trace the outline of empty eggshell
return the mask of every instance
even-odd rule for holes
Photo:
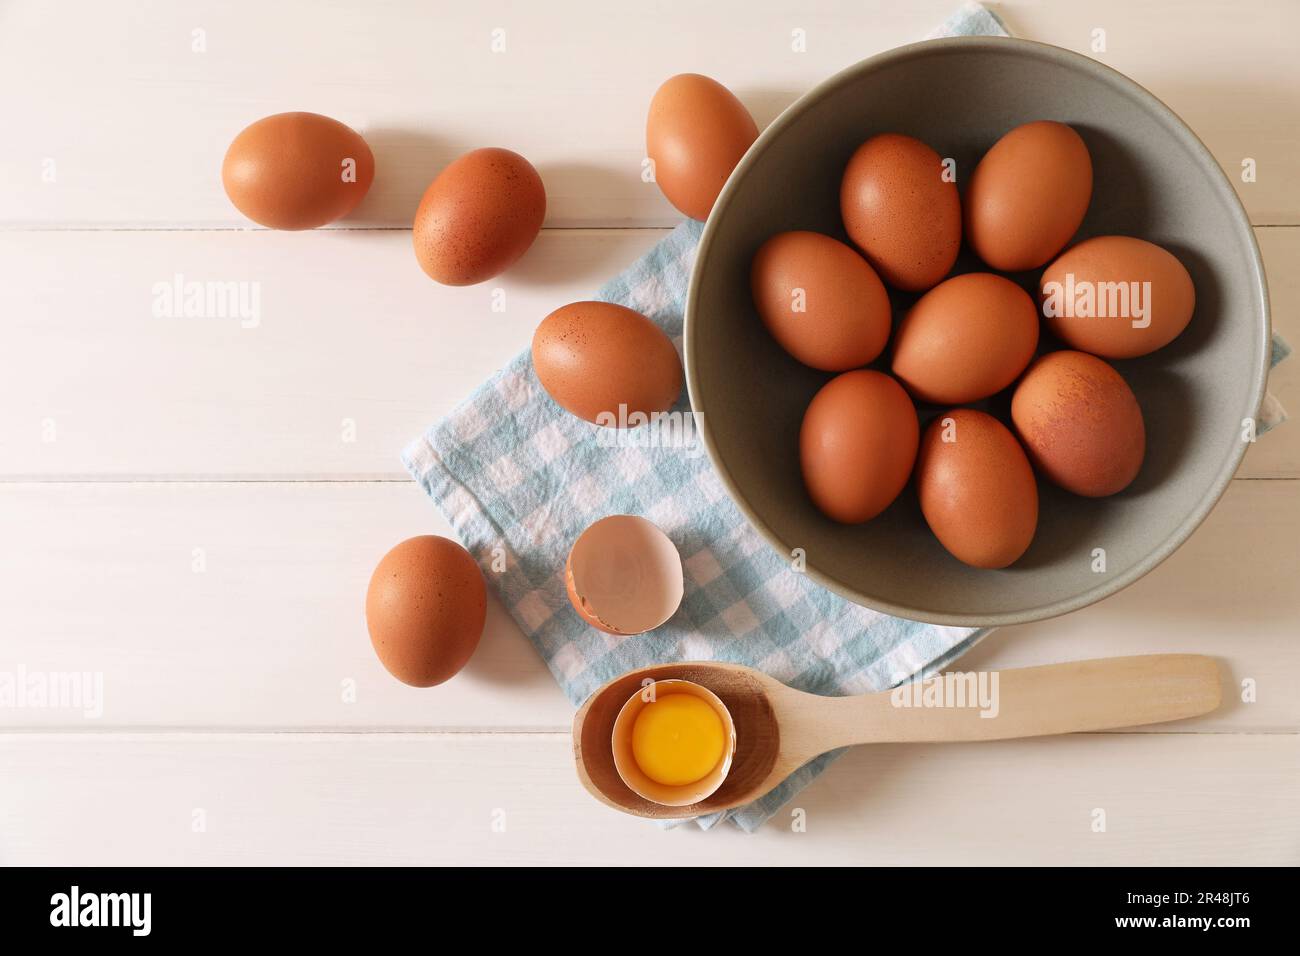
[[[993,269],[1012,272],[1038,268],[1054,257],[1079,229],[1090,203],[1093,177],[1090,155],[1080,135],[1067,124],[1051,121],[1036,121],[1014,128],[997,141],[974,169],[966,190],[964,212],[966,239],[980,258]]]
[[[1152,242],[1125,236],[1102,236],[1083,241],[1067,250],[1044,271],[1040,285],[1040,300],[1044,319],[1051,331],[1072,348],[1109,358],[1129,358],[1144,355],[1163,347],[1182,333],[1189,323],[1195,307],[1195,289],[1186,267],[1172,254]]]
[[[873,518],[891,504],[905,486],[914,465],[920,435],[916,410],[904,389],[890,376],[871,370],[853,370],[835,377],[816,393],[804,415],[799,436],[801,470],[806,487],[815,505],[829,518],[845,524],[859,523]]]
[[[1135,395],[1118,372],[1100,358],[1078,351],[1057,351],[1039,358],[1027,371],[1013,394],[1011,413],[1014,426],[1034,466],[1058,486],[1084,497],[1100,497],[1117,493],[1130,484],[1141,469],[1145,450],[1145,427]]]
[[[386,669],[400,681],[419,688],[438,685],[456,674],[468,661],[480,641],[486,618],[486,585],[477,563],[461,545],[445,537],[426,535],[407,539],[390,550],[380,561],[371,578],[366,599],[366,619],[373,647]]]
[[[373,155],[365,140],[351,128],[329,117],[309,112],[288,112],[265,117],[242,130],[229,146],[222,165],[222,182],[231,201],[244,215],[261,225],[280,230],[305,230],[325,225],[350,213],[364,198],[372,183],[375,169]]]
[[[624,427],[645,424],[650,414],[669,410],[680,396],[683,379],[681,361],[671,341],[661,329],[640,313],[613,303],[586,300],[564,306],[549,314],[536,329],[532,343],[532,361],[539,381],[555,401],[572,414],[598,425]]]
[[[1038,514],[1038,495],[1034,473],[1023,450],[1011,432],[993,416],[971,409],[954,409],[939,416],[926,428],[917,457],[916,478],[918,496],[925,520],[945,548],[960,561],[977,568],[996,569],[1007,567],[1023,555],[1034,537]]]
[[[843,175],[840,194],[841,213],[848,236],[860,248],[884,281],[898,290],[917,291],[928,289],[944,279],[956,260],[961,240],[961,205],[956,183],[947,173],[940,155],[918,139],[895,133],[884,133],[867,140],[853,153]]]
[[[545,186],[535,168],[523,156],[502,148],[481,148],[465,154],[446,167],[427,188],[416,211],[413,226],[413,241],[417,259],[427,275],[443,285],[464,286],[484,281],[505,271],[529,249],[542,227],[546,210]]]
[[[1020,287],[1006,278],[989,273],[972,273],[949,278],[929,291],[910,308],[895,333],[891,370],[918,400],[935,404],[963,404],[987,397],[1011,385],[1032,359],[1038,342],[1039,322],[1033,299]]]
[[[761,320],[780,345],[799,362],[822,371],[844,371],[869,364],[882,352],[889,337],[892,316],[888,293],[868,262],[852,248],[828,236],[809,231],[793,231],[776,234],[761,246],[751,266],[751,290]]]
[[[707,218],[720,191],[733,170],[758,135],[756,124],[747,109],[725,86],[706,76],[689,73],[672,77],[661,85],[652,98],[646,124],[647,155],[654,163],[655,179],[665,196],[683,214],[701,221]]]
[[[587,528],[572,546],[565,568],[566,589],[573,607],[585,621],[604,632],[617,635],[639,634],[659,627],[676,612],[685,591],[681,559],[671,540],[653,523],[642,517],[630,515],[613,515],[599,520]]]

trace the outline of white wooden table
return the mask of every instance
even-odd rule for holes
[[[0,709],[0,862],[12,864],[277,863],[1300,863],[1300,581],[1300,423],[1261,439],[1211,518],[1172,559],[1122,595],[1061,619],[996,632],[960,665],[980,669],[1126,653],[1185,651],[1218,655],[1235,686],[1250,680],[1258,695],[1202,720],[1138,732],[968,746],[883,746],[855,751],[798,797],[808,831],[793,833],[784,813],[757,835],[659,830],[599,806],[578,787],[568,753],[571,709],[510,619],[495,605],[479,652],[462,676],[431,692],[402,687],[380,670],[365,633],[362,595],[375,560],[400,538],[449,529],[399,465],[398,450],[528,342],[534,325],[554,306],[585,295],[661,237],[678,216],[639,175],[647,100],[662,78],[685,69],[712,74],[739,92],[762,125],[815,82],[862,57],[923,36],[956,4],[820,0],[666,4],[376,3],[74,2],[12,0],[0,7],[0,323],[0,671],[102,673],[103,715],[36,707]],[[1267,260],[1277,328],[1300,343],[1300,56],[1300,8],[1291,0],[1259,0],[1244,8],[1212,2],[1092,0],[1085,4],[1006,3],[996,7],[1015,33],[1089,53],[1096,27],[1107,35],[1101,58],[1147,86],[1191,123],[1236,182]],[[229,139],[252,119],[289,108],[322,111],[362,130],[377,154],[377,183],[359,213],[340,227],[300,235],[251,230],[223,196],[218,167]],[[467,147],[492,144],[520,150],[540,168],[549,192],[548,228],[519,267],[483,287],[444,289],[424,278],[411,253],[408,225],[421,190],[441,166]],[[260,283],[259,322],[154,317],[153,287],[184,278]],[[1272,391],[1300,412],[1300,360],[1274,375]],[[1239,182],[1245,157],[1256,160],[1257,182]],[[506,289],[507,312],[490,310],[496,287]],[[793,30],[805,30],[806,53],[792,51]]]

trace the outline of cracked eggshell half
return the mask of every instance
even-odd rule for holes
[[[612,731],[611,742],[616,770],[623,781],[634,792],[645,799],[664,806],[687,806],[705,799],[717,791],[725,780],[732,766],[737,741],[734,721],[726,705],[710,690],[694,682],[678,679],[654,681],[638,689],[620,710]],[[634,743],[634,732],[638,717],[651,703],[675,694],[684,694],[696,697],[708,703],[721,722],[723,737],[722,755],[711,771],[698,780],[687,784],[675,785],[664,784],[649,777],[637,762]]]
[[[565,580],[569,598],[578,614],[592,626],[613,635],[635,635],[655,629],[671,618],[681,603],[684,591],[682,564],[677,549],[664,532],[645,518],[629,515],[613,515],[599,520],[586,529],[573,545],[566,563]]]

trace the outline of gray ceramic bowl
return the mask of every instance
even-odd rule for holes
[[[944,624],[1000,625],[1046,618],[1086,606],[1134,582],[1173,552],[1199,525],[1223,493],[1243,454],[1242,420],[1256,415],[1265,385],[1270,337],[1266,283],[1252,228],[1232,188],[1209,152],[1176,115],[1137,84],[1091,59],[1052,46],[999,38],[961,38],[913,44],[869,59],[829,79],[790,107],[760,136],[728,181],[703,232],[687,304],[685,343],[688,387],[709,455],[739,508],[779,554],[805,549],[808,573],[822,585],[856,602],[899,616]],[[1190,270],[1197,292],[1197,310],[1187,331],[1167,347],[1143,358],[1114,363],[1133,388],[1144,412],[1149,446],[1139,477],[1120,495],[1098,500],[1081,499],[1040,480],[1040,522],[1031,550],[1008,570],[992,571],[968,568],[943,550],[924,523],[911,485],[883,515],[860,526],[841,526],[823,517],[810,502],[800,478],[797,436],[804,409],[829,375],[803,367],[776,346],[754,312],[748,280],[751,258],[764,239],[781,230],[810,229],[845,238],[838,210],[838,184],[851,151],[875,132],[896,131],[916,136],[958,163],[959,186],[986,149],[1010,128],[1038,118],[1065,121],[1081,133],[1092,154],[1095,184],[1090,210],[1077,238],[1116,233],[1144,237],[1173,251]],[[1009,398],[1003,394],[982,405],[1005,418]],[[1105,549],[1106,572],[1093,571],[1096,548]],[[957,271],[981,268],[965,250]],[[1037,274],[1015,277],[1031,288]],[[922,424],[939,409],[921,409]],[[896,295],[896,309],[914,299]]]

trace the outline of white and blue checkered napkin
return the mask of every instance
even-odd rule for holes
[[[677,660],[723,660],[752,665],[793,686],[822,694],[851,694],[888,688],[968,645],[981,633],[968,628],[940,627],[894,618],[843,600],[808,579],[767,546],[730,499],[696,437],[684,447],[639,447],[652,443],[632,440],[649,426],[622,433],[592,425],[564,411],[543,391],[525,351],[404,452],[406,467],[436,501],[523,631],[531,638],[574,705],[613,677],[638,667]],[[653,633],[631,637],[610,636],[587,625],[569,605],[563,574],[567,552],[583,530],[600,517],[619,513],[643,515],[664,530],[678,548],[684,567],[685,595],[677,615]],[[687,286],[701,224],[688,220],[597,294],[600,299],[620,303],[646,315],[679,341]],[[814,776],[829,757],[812,763],[767,797],[730,815],[741,827],[753,830]],[[685,395],[675,411],[688,411]],[[711,826],[721,815],[701,821]]]
[[[636,439],[645,427],[622,433],[586,423],[558,407],[539,384],[526,351],[478,389],[466,402],[404,449],[403,462],[448,519],[521,629],[532,641],[575,706],[606,681],[637,667],[679,660],[719,660],[751,665],[796,688],[838,696],[887,689],[917,674],[937,670],[969,648],[986,630],[937,626],[890,617],[839,598],[813,582],[766,545],[729,498],[697,439],[674,448]],[[571,544],[595,519],[620,513],[646,516],[666,532],[681,553],[685,575],[685,599],[672,619],[654,632],[636,637],[614,637],[588,626],[570,606],[562,573]],[[687,220],[596,296],[640,311],[680,342],[688,280],[702,224]],[[766,797],[735,810],[698,819],[706,829],[727,818],[748,832],[756,829],[835,758],[834,752],[815,759]],[[993,15],[972,3],[949,20],[971,33],[1003,33]],[[675,411],[688,412],[685,394]]]

